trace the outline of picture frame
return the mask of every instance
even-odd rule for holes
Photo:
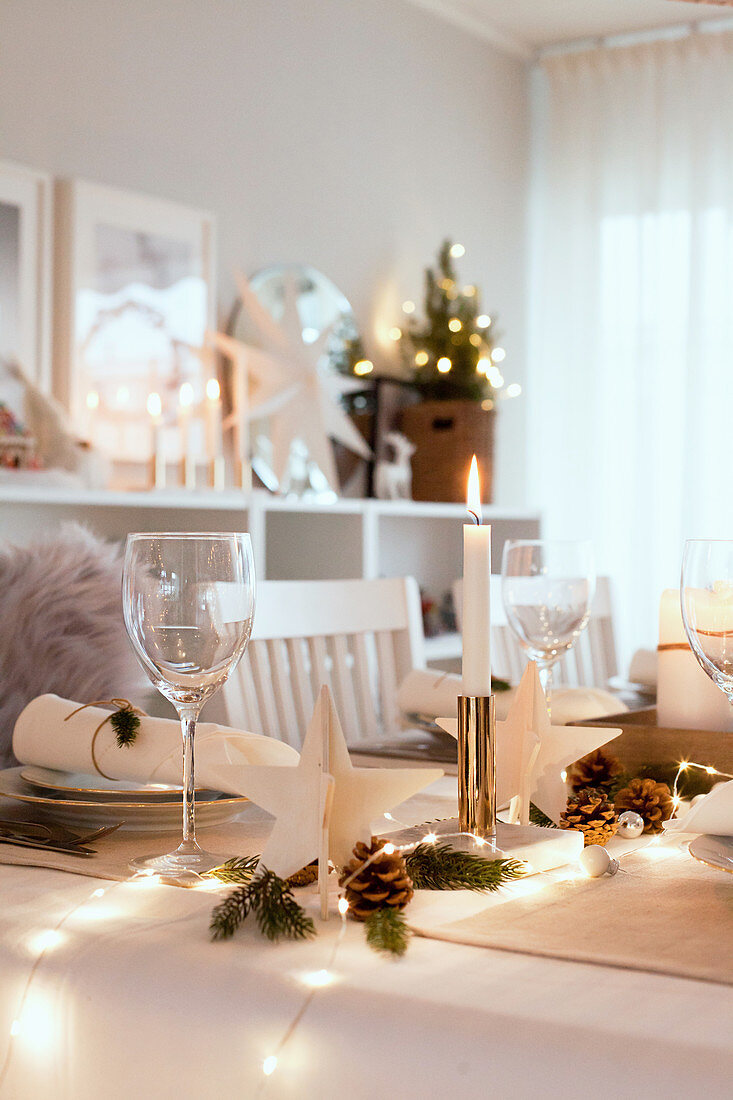
[[[181,415],[177,397],[187,382],[187,446],[196,448],[195,436],[203,436],[204,425],[197,412],[204,400],[206,382],[211,371],[210,354],[205,349],[205,334],[215,323],[215,223],[211,213],[178,203],[83,180],[61,180],[56,183],[56,223],[54,393],[70,414],[75,431],[120,464],[148,461],[153,452],[149,398],[154,392],[161,399],[156,428],[159,444],[172,460],[179,457],[180,434],[175,428]]]
[[[46,392],[51,391],[51,337],[52,207],[52,178],[41,172],[10,161],[0,161],[0,360],[19,365],[24,375],[34,384]]]

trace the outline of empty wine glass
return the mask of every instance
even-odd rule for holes
[[[123,576],[123,605],[125,624],[137,658],[156,688],[176,707],[181,723],[183,743],[183,840],[174,853],[132,861],[135,869],[149,869],[169,876],[192,871],[202,873],[221,863],[223,858],[201,850],[195,837],[194,748],[196,724],[203,703],[225,683],[245,650],[250,636],[254,611],[254,572],[250,535],[234,533],[211,534],[137,533],[128,535]]]
[[[696,659],[705,672],[726,695],[733,706],[733,540],[687,540],[684,551],[681,578],[681,609],[685,632]]]
[[[592,544],[586,541],[510,540],[504,544],[502,567],[502,597],[508,623],[529,658],[537,662],[541,683],[546,695],[549,714],[553,664],[572,647],[588,621],[595,588],[595,571]]]

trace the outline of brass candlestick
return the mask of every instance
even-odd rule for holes
[[[495,734],[495,698],[491,696],[458,696],[458,771],[459,825],[461,832],[469,833],[486,841],[494,842],[496,838],[496,757]]]

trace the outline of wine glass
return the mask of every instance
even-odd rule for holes
[[[123,607],[125,623],[136,657],[157,689],[176,707],[181,723],[183,743],[183,840],[174,853],[131,861],[131,866],[173,876],[192,871],[202,873],[222,863],[222,858],[203,851],[195,841],[194,746],[196,725],[203,703],[225,683],[243,654],[250,637],[254,611],[254,571],[250,535],[238,533],[134,533],[127,537],[123,579]]]
[[[536,660],[549,714],[553,664],[571,648],[588,622],[596,581],[592,543],[584,541],[509,540],[504,545],[502,568],[502,598],[509,626],[531,660]]]
[[[687,637],[696,659],[705,672],[726,695],[733,706],[733,540],[687,540],[684,550],[680,589],[682,618]]]

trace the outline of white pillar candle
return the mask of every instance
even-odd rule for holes
[[[194,398],[194,393],[192,385],[185,381],[180,388],[178,418],[181,441],[182,480],[185,488],[195,488],[196,480],[196,468],[195,457],[193,453],[192,426],[192,409]]]
[[[724,692],[714,684],[698,663],[689,645],[682,620],[679,590],[664,590],[660,602],[658,659],[657,720],[660,727],[720,731],[733,731],[733,710]]]
[[[222,406],[219,381],[211,376],[206,385],[206,399],[207,451],[208,458],[213,461],[221,458],[223,453],[222,422]]]
[[[490,624],[491,542],[491,526],[481,524],[480,487],[476,457],[473,456],[468,484],[468,509],[475,522],[463,527],[463,639],[462,682],[463,694],[467,696],[487,696],[491,694]]]
[[[163,452],[161,423],[162,419],[162,402],[159,393],[151,392],[147,400],[147,410],[151,418],[151,442],[152,452],[151,457],[152,483],[155,488],[161,488],[165,487],[166,474],[165,457]]]
[[[250,442],[249,435],[249,398],[248,375],[246,360],[246,353],[243,348],[235,360],[234,381],[235,407],[235,429],[236,435],[234,452],[235,470],[235,483],[247,492],[251,489],[251,471],[249,451]]]

